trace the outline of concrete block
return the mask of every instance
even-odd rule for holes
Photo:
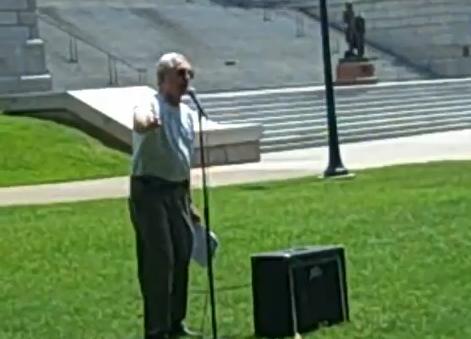
[[[20,45],[12,43],[8,44],[3,44],[3,48],[0,51],[0,75],[6,76],[9,75],[30,75],[47,73],[46,66],[44,45],[43,41],[39,39],[27,40],[26,44]]]
[[[39,34],[39,29],[38,25],[34,25],[32,26],[28,26],[29,35],[29,39],[36,39],[40,37]]]
[[[26,75],[33,74],[40,74],[47,73],[44,46],[44,42],[40,39],[34,39],[32,40],[28,40],[24,48],[23,53],[23,70],[22,74]]]
[[[250,162],[259,162],[261,157],[260,144],[260,140],[255,140],[255,141],[240,143],[239,144],[229,143],[205,148],[207,163],[212,166],[232,164],[238,164]],[[200,148],[196,146],[192,162],[192,167],[197,167],[201,165],[200,158]]]
[[[17,13],[12,11],[6,11],[4,12],[0,12],[0,26],[3,25],[10,25],[15,24],[18,22]]]
[[[21,93],[28,92],[34,92],[49,91],[52,87],[52,79],[50,74],[41,74],[43,75],[27,76],[0,76],[0,93],[3,94]]]
[[[451,59],[433,60],[431,63],[431,68],[438,73],[445,76],[458,77],[467,76],[471,75],[471,58],[449,58]]]
[[[208,164],[217,165],[223,164],[225,162],[226,156],[225,147],[221,145],[219,146],[215,146],[206,148],[205,151],[206,161]],[[192,161],[192,167],[196,167],[200,166],[200,149],[196,147],[195,152]]]
[[[0,109],[10,113],[30,111],[44,111],[50,113],[57,113],[61,115],[67,110],[59,111],[59,109],[67,106],[67,94],[63,92],[44,92],[42,93],[33,93],[9,95],[0,95]],[[49,115],[52,118],[57,117],[55,114]]]
[[[16,92],[19,85],[19,78],[15,76],[0,76],[0,93],[7,93],[7,94]]]
[[[18,13],[17,11],[18,23],[21,25],[26,25],[30,26],[37,25],[37,16],[35,12],[33,11],[19,11]]]
[[[440,32],[440,33],[429,36],[429,40],[434,44],[450,43],[452,41],[454,34],[450,32]]]
[[[26,0],[1,0],[0,3],[0,10],[18,10],[27,9],[28,7],[28,1]]]
[[[8,45],[4,44],[0,51],[0,76],[14,76],[18,75],[21,71],[21,47],[18,45],[14,45],[12,44]]]
[[[16,27],[0,26],[0,50],[4,44],[7,43],[15,42],[19,44],[21,44],[25,42],[29,37],[29,31],[27,27]]]
[[[36,10],[37,7],[36,0],[27,0],[27,6],[29,10],[34,10],[32,11]]]
[[[47,91],[51,90],[52,86],[52,78],[50,74],[43,74],[39,75],[20,76],[19,83],[17,90],[17,92],[33,92]]]
[[[228,147],[226,152],[227,156],[228,163],[239,163],[252,162],[256,162],[260,161],[261,154],[260,153],[260,140],[255,140],[255,141],[244,143],[232,145]]]
[[[456,58],[461,56],[463,52],[462,46],[456,45],[430,45],[428,46],[421,46],[417,47],[416,52],[421,53],[427,55],[430,59],[447,58]]]
[[[80,118],[118,140],[129,145],[131,143],[130,134],[132,123],[132,106],[141,100],[148,100],[147,95],[155,95],[155,90],[149,87],[139,86],[140,87],[95,89],[91,90],[68,91],[71,99],[64,108],[78,114]],[[210,121],[204,124],[204,136],[208,165],[220,165],[232,163],[255,162],[260,160],[260,139],[262,135],[261,125],[253,124],[219,124]],[[195,139],[195,154],[192,160],[192,166],[199,166],[199,142]]]

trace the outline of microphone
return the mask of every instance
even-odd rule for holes
[[[195,95],[195,88],[191,86],[188,86],[187,91],[187,95],[188,93],[191,97],[191,95]]]
[[[207,119],[209,119],[208,115],[206,113],[202,107],[198,99],[197,98],[194,87],[188,87],[187,92],[187,93],[195,104],[200,114],[206,118]]]

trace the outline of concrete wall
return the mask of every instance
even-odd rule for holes
[[[36,0],[0,0],[0,93],[7,93],[37,91],[44,91],[51,89],[51,77],[46,67],[44,44],[39,35],[36,12]]]
[[[0,95],[0,111],[12,114],[22,114],[39,118],[53,120],[80,129],[101,141],[108,146],[126,152],[130,152],[132,143],[132,116],[133,106],[140,100],[148,100],[147,95],[155,95],[155,89],[143,86],[138,87],[108,88],[62,92],[23,93],[19,94]],[[219,124],[211,120],[203,123],[203,135],[207,164],[212,166],[254,162],[260,161],[260,140],[262,136],[263,129],[260,124],[250,123]],[[199,152],[200,148],[199,137],[199,130],[196,126],[195,154],[192,160],[193,166],[198,167],[200,163]],[[185,101],[189,100],[185,96]]]

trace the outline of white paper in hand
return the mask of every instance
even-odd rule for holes
[[[202,226],[202,225],[198,223],[194,223],[193,228],[193,244],[192,259],[198,264],[202,267],[207,267],[207,257],[206,234],[206,228]],[[213,232],[210,232],[210,244],[211,256],[214,257],[217,248],[219,243],[216,236]]]

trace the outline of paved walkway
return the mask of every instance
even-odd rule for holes
[[[350,170],[354,170],[387,166],[392,165],[443,160],[471,160],[471,129],[467,130],[401,138],[342,145],[341,150],[344,165]],[[285,179],[322,174],[327,164],[328,158],[327,147],[264,154],[260,163],[213,167],[208,170],[208,181],[211,186],[215,186]],[[118,177],[114,178],[55,184],[13,187],[0,189],[0,206],[40,204],[126,197],[128,193],[128,177]],[[193,187],[201,187],[201,174],[199,169],[194,169],[192,173]]]

